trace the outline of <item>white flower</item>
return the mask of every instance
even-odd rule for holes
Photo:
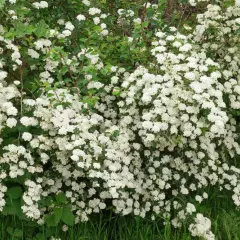
[[[3,71],[0,71],[0,81],[5,79],[7,76],[8,75],[7,72]]]
[[[106,208],[106,204],[104,203],[99,203],[99,208],[101,209],[105,209]]]
[[[91,5],[90,4],[90,1],[86,0],[82,0],[82,3],[86,5],[87,6]]]
[[[171,35],[170,35],[165,39],[168,41],[174,41],[175,39],[175,37]]]
[[[36,49],[39,50],[44,50],[45,47],[50,47],[51,45],[51,41],[47,39],[40,39],[35,42],[34,43]]]
[[[64,30],[62,33],[64,37],[70,36],[72,33],[70,30]]]
[[[41,2],[35,2],[32,4],[35,8],[39,9],[48,8],[48,2],[44,1],[39,1]]]
[[[32,99],[25,99],[23,100],[24,104],[25,104],[29,106],[34,106],[36,103],[36,101]]]
[[[75,27],[74,26],[71,22],[66,22],[65,24],[65,28],[71,31],[73,31]]]
[[[201,196],[198,195],[197,194],[195,198],[197,202],[201,203],[203,200]]]
[[[6,125],[10,128],[15,127],[17,123],[17,120],[14,118],[8,118],[6,122]]]
[[[183,52],[187,52],[191,50],[192,48],[192,46],[191,45],[187,43],[187,44],[184,45],[179,48],[179,51]]]
[[[64,25],[65,23],[66,22],[62,19],[60,19],[56,22],[60,25]]]
[[[211,221],[207,218],[203,216],[204,215],[198,213],[196,216],[195,221],[195,223],[191,224],[190,223],[189,230],[191,232],[192,236],[197,237],[195,236],[200,237],[207,240],[213,240],[215,239],[214,235],[211,231]]]
[[[102,13],[101,12],[101,10],[97,8],[93,7],[94,8],[89,8],[88,12],[89,12],[90,15],[94,15]]]
[[[192,6],[196,6],[197,4],[195,0],[189,0],[189,4]]]
[[[30,141],[32,138],[32,134],[28,132],[24,132],[22,135],[22,139],[25,141]]]
[[[100,18],[99,17],[95,17],[94,19],[93,17],[94,24],[97,25],[100,23]]]
[[[107,27],[105,23],[103,23],[100,25],[102,29],[105,29]]]
[[[68,226],[67,225],[63,225],[62,229],[64,233],[65,232],[68,231]]]
[[[116,72],[117,71],[117,67],[115,66],[111,66],[111,70],[112,72]]]
[[[73,161],[78,161],[79,160],[79,156],[75,155],[72,155],[71,158]]]
[[[186,74],[183,76],[189,80],[194,81],[196,78],[195,74],[192,72],[186,72],[188,73],[184,73]]]
[[[41,153],[40,157],[42,162],[43,162],[43,164],[47,163],[47,161],[51,158],[45,153]]]
[[[205,191],[203,194],[203,198],[207,199],[208,197],[208,195]]]
[[[48,3],[45,1],[41,1],[40,4],[40,8],[47,8],[48,7]]]
[[[103,87],[105,85],[99,82],[95,82],[93,81],[88,84],[88,89],[90,89],[94,88],[99,89]]]
[[[107,31],[109,30],[104,29],[101,33],[101,35],[106,36],[107,36],[109,32]]]
[[[84,15],[80,14],[76,17],[78,21],[82,21],[86,20],[86,17]]]
[[[118,9],[117,13],[121,16],[122,15],[126,12],[125,11],[124,9]]]
[[[38,59],[40,55],[34,50],[32,49],[28,49],[28,55],[32,57],[33,58]]]
[[[24,126],[35,126],[39,123],[38,122],[35,118],[31,117],[27,117],[25,116],[21,118],[20,121]]]
[[[20,81],[16,80],[14,82],[15,85],[20,85],[22,83]]]
[[[7,110],[7,115],[11,115],[16,116],[18,112],[17,108],[13,107],[9,107]]]
[[[102,14],[101,13],[100,18],[105,19],[107,18],[107,14]]]
[[[193,214],[191,213],[196,212],[196,209],[194,205],[190,203],[187,203],[186,211],[190,214]]]
[[[137,18],[132,21],[137,24],[141,24],[141,22],[142,22],[140,18]]]

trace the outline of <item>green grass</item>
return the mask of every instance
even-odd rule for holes
[[[188,232],[186,226],[180,229],[175,229],[169,224],[163,226],[160,220],[153,221],[139,218],[135,218],[130,216],[126,217],[115,216],[111,217],[101,215],[97,218],[85,223],[81,223],[73,227],[70,227],[66,233],[62,231],[61,226],[53,228],[47,228],[30,225],[9,217],[0,217],[0,224],[1,228],[0,235],[0,240],[16,240],[20,239],[25,240],[36,240],[49,239],[48,235],[56,238],[60,238],[63,240],[186,240],[193,239]],[[236,240],[240,239],[240,213],[236,211],[227,212],[223,210],[216,220],[212,222],[212,229],[216,236],[216,239],[223,240]],[[18,229],[23,232],[23,236],[15,237],[10,235],[7,229],[10,225],[14,229]]]
[[[101,215],[99,217],[85,223],[81,223],[73,227],[69,228],[68,232],[63,232],[60,226],[55,228],[50,228],[44,229],[44,227],[41,228],[34,226],[31,227],[24,224],[9,217],[7,218],[0,218],[1,226],[0,240],[23,239],[32,239],[36,240],[45,239],[50,239],[46,236],[53,236],[56,238],[60,238],[63,240],[153,240],[174,239],[175,240],[192,239],[187,231],[179,230],[172,229],[169,224],[163,227],[161,220],[154,221],[138,218],[113,216],[115,217],[108,217]],[[12,226],[15,230],[16,228],[23,231],[23,236],[17,238],[10,235],[7,230],[7,226]]]
[[[169,224],[163,225],[162,221],[160,218],[154,221],[147,219],[143,219],[139,217],[129,216],[116,216],[109,212],[105,212],[104,214],[97,214],[91,218],[91,220],[85,223],[80,223],[74,227],[70,227],[67,232],[62,232],[62,226],[52,228],[48,228],[45,226],[39,226],[32,222],[21,221],[13,216],[11,217],[0,216],[0,240],[48,240],[50,235],[63,240],[184,240],[195,239],[189,234],[187,224],[180,229],[175,229]],[[212,191],[211,197],[204,204],[197,206],[197,211],[203,213],[204,215],[212,220],[212,230],[215,235],[217,240],[240,240],[240,211],[237,211],[228,194],[216,191]],[[15,237],[8,232],[16,231],[19,237]],[[9,231],[8,227],[13,227]]]

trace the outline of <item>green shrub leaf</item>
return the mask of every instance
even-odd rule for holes
[[[64,207],[63,210],[62,217],[62,221],[66,224],[70,226],[73,226],[74,224],[74,216],[72,212],[71,207]]]
[[[13,187],[9,189],[8,188],[7,195],[12,199],[17,199],[21,197],[23,192],[22,193],[22,188],[20,187]]]

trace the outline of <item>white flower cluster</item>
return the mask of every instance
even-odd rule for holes
[[[15,45],[13,44],[11,40],[5,39],[1,36],[0,37],[0,43],[4,44],[6,47],[8,49],[12,51],[11,55],[11,59],[13,62],[12,66],[14,71],[17,67],[22,65],[21,55],[19,51],[19,48]],[[3,66],[3,65],[1,62],[0,65],[1,69]],[[2,53],[3,52],[0,52],[0,56]],[[3,76],[0,77],[3,78]]]
[[[118,9],[118,11],[117,11],[120,16],[131,17],[135,16],[134,15],[134,12],[132,10]]]
[[[204,2],[208,2],[211,0],[188,0],[189,4],[192,6],[197,6],[198,3]]]
[[[203,216],[204,215],[198,213],[196,216],[195,221],[193,224],[190,224],[189,229],[189,230],[194,237],[199,237],[206,240],[213,240],[215,239],[214,235],[211,231],[211,221],[207,218]]]
[[[4,206],[5,206],[6,202],[4,198],[5,192],[7,191],[7,187],[4,185],[0,183],[0,211],[2,211]],[[5,174],[1,174],[0,177],[0,181],[2,181],[6,176]]]
[[[18,114],[18,110],[14,104],[14,99],[18,98],[21,95],[15,85],[12,84],[8,85],[6,81],[5,81],[8,75],[8,73],[7,72],[2,70],[3,66],[3,65],[0,61],[0,113],[0,134],[6,127],[10,128],[15,127],[17,123],[17,121],[14,117]],[[6,47],[10,49],[13,49],[14,52],[16,48],[14,45],[7,41],[5,41]],[[0,136],[0,145],[2,141],[1,135]],[[17,60],[21,61],[20,59]]]
[[[38,59],[40,55],[39,55],[38,51],[37,53],[34,49],[28,49],[28,55],[32,57],[33,58]],[[37,45],[36,45],[38,49],[39,47],[38,43]]]
[[[77,57],[80,59],[85,58],[89,60],[89,65],[91,65],[95,66],[98,70],[102,68],[103,68],[104,65],[99,56],[99,54],[94,54],[94,53],[93,49],[89,48],[85,48],[81,50],[82,51],[78,53]],[[91,80],[93,76],[89,75],[87,76],[86,77],[87,80]]]
[[[44,1],[39,1],[41,2],[34,2],[32,5],[35,7],[33,8],[39,9],[48,8],[48,2]]]
[[[109,67],[111,76],[110,82],[98,80],[92,73],[83,74],[87,92],[99,92],[99,100],[92,110],[85,101],[79,100],[82,96],[71,88],[59,87],[49,88],[55,80],[58,65],[63,65],[71,74],[78,76],[80,64],[87,63],[87,68],[103,71],[104,65],[97,50],[88,46],[76,56],[61,55],[60,60],[56,60],[61,47],[54,48],[50,37],[65,38],[71,35],[75,27],[70,21],[58,20],[58,24],[65,29],[60,33],[52,29],[49,37],[37,39],[26,52],[35,61],[44,55],[44,64],[40,71],[39,80],[43,85],[40,96],[30,99],[22,89],[20,93],[17,87],[23,88],[23,81],[14,80],[14,84],[6,83],[9,76],[4,67],[5,63],[0,59],[0,132],[5,139],[4,131],[16,127],[20,128],[16,141],[1,146],[3,152],[0,156],[0,211],[5,204],[5,193],[7,189],[3,182],[7,178],[17,178],[21,176],[31,176],[23,182],[24,187],[22,211],[29,217],[43,223],[45,214],[52,210],[54,206],[41,206],[40,200],[64,192],[76,216],[75,222],[86,221],[92,213],[97,213],[108,207],[113,207],[115,212],[124,215],[131,213],[142,217],[162,215],[167,218],[171,217],[173,226],[180,227],[182,221],[195,214],[196,208],[193,203],[180,201],[182,196],[186,197],[190,194],[199,204],[209,197],[205,189],[212,185],[231,192],[234,203],[240,207],[240,169],[234,165],[235,157],[240,156],[239,131],[234,111],[240,110],[240,52],[238,47],[239,39],[234,33],[240,21],[240,7],[230,7],[223,11],[218,5],[208,5],[207,12],[198,15],[198,24],[195,30],[187,37],[172,27],[169,31],[156,31],[152,45],[152,60],[148,68],[141,66],[130,73],[123,68],[116,66]],[[208,239],[214,239],[211,229],[211,221],[198,213],[193,223],[188,227],[192,235]],[[10,49],[13,71],[22,66],[21,55],[17,46],[0,36],[0,42],[5,44],[5,49]],[[100,9],[92,7],[88,10],[92,23],[101,26],[101,35],[108,35],[106,24],[100,21],[106,17]],[[44,8],[49,5],[43,2],[34,3],[36,8]],[[76,18],[84,24],[86,17],[80,14]],[[135,14],[128,9],[127,13],[131,18]],[[210,35],[208,29],[218,29]],[[124,16],[123,11],[119,9],[119,16]],[[140,19],[134,19],[136,24],[141,23]],[[38,66],[32,65],[30,69],[34,70]],[[89,2],[85,0],[84,4],[88,6]]]
[[[72,32],[75,28],[75,27],[70,21],[66,22],[64,22],[64,19],[62,22],[58,22],[62,24],[59,25],[63,25],[65,26],[64,30],[60,33],[57,32],[55,33],[59,39],[64,38],[71,36]],[[83,14],[82,16],[84,17]],[[85,19],[80,19],[83,20]]]
[[[151,74],[145,67],[140,67],[131,74],[125,72],[120,88],[119,87],[119,74],[112,78],[112,85],[104,87],[107,92],[116,92],[117,87],[121,93],[122,100],[117,102],[115,97],[106,96],[101,98],[102,103],[97,106],[98,110],[107,118],[115,119],[118,115],[118,124],[123,129],[127,128],[130,135],[135,139],[139,138],[139,149],[143,149],[144,165],[146,172],[143,178],[145,182],[150,182],[150,188],[144,188],[153,201],[155,194],[160,195],[158,191],[162,189],[171,193],[173,197],[192,194],[210,185],[218,185],[221,189],[232,190],[234,203],[239,206],[240,202],[239,169],[230,163],[240,152],[240,147],[238,141],[238,131],[236,119],[232,114],[232,109],[238,110],[240,101],[239,94],[240,80],[239,69],[240,57],[237,45],[239,41],[234,34],[237,19],[240,13],[240,8],[229,7],[224,14],[218,5],[209,5],[206,14],[198,15],[199,23],[193,35],[184,36],[171,27],[172,34],[161,32],[156,33],[156,40],[153,44],[152,52],[160,69],[153,71],[158,73]],[[203,25],[206,29],[213,26],[222,30],[209,38],[204,38],[198,31]],[[159,214],[159,209],[167,212],[167,203],[166,199],[161,202],[154,203],[153,211]],[[189,211],[180,210],[173,222],[175,226],[179,226],[179,219],[185,219]],[[208,196],[205,192],[202,196],[196,193],[195,200],[201,202]],[[181,209],[182,205],[178,202],[172,206],[176,209]],[[200,229],[196,236],[204,236]],[[231,40],[231,47],[227,48],[222,47],[229,44]],[[206,239],[213,239],[210,232]],[[218,21],[220,17],[226,21]],[[213,56],[214,60],[209,57]]]
[[[88,13],[89,11],[89,15],[97,15],[101,13],[101,10],[97,8],[93,7],[91,8],[89,8]]]
[[[41,135],[34,138],[30,141],[30,145],[41,153],[42,163],[48,162],[50,153],[53,169],[46,170],[43,182],[46,187],[42,194],[46,196],[52,193],[57,193],[65,184],[69,190],[65,193],[69,197],[80,220],[84,221],[88,219],[88,215],[92,212],[98,212],[106,207],[105,201],[110,198],[118,198],[120,189],[129,188],[134,188],[133,180],[134,181],[133,175],[127,167],[133,157],[129,151],[130,147],[127,141],[128,137],[126,133],[122,133],[116,140],[113,135],[119,129],[109,121],[104,122],[103,116],[95,114],[87,114],[80,113],[86,108],[85,104],[78,102],[78,97],[70,94],[66,91],[60,89],[57,91],[58,97],[54,96],[54,101],[60,100],[64,102],[69,101],[72,107],[65,109],[63,106],[59,106],[55,109],[49,106],[51,99],[44,97],[37,99],[36,108],[33,115],[38,118],[42,129],[49,132],[49,138],[45,135]],[[78,182],[79,178],[88,179],[91,186],[87,186],[85,182]],[[53,171],[62,176],[61,178],[53,178]],[[84,202],[81,200],[86,194],[89,200]],[[50,152],[54,148],[55,156]]]
[[[24,193],[23,198],[25,204],[26,205],[22,206],[23,213],[24,213],[30,218],[35,219],[39,219],[41,214],[37,203],[41,198],[42,187],[39,183],[41,183],[41,179],[37,179],[38,182],[38,184],[32,181],[28,180],[25,182],[25,186],[28,188],[26,192]]]
[[[35,42],[34,43],[36,50],[39,50],[43,52],[44,53],[46,53],[48,49],[51,45],[51,41],[48,39],[40,39]],[[36,52],[34,50],[34,52],[30,50],[28,51],[29,55],[33,57],[34,56],[36,58],[38,56]]]
[[[16,0],[10,0],[8,1],[12,4],[15,4],[16,2]]]
[[[86,20],[86,17],[84,15],[80,14],[76,17],[78,21],[82,21]]]

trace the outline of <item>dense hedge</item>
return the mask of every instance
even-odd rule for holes
[[[60,222],[70,226],[80,221],[87,221],[91,215],[107,209],[123,215],[132,214],[154,219],[158,216],[169,219],[175,227],[180,227],[183,221],[189,223],[190,234],[207,239],[215,239],[211,229],[211,221],[198,210],[208,197],[207,189],[212,186],[229,192],[236,207],[240,206],[239,130],[240,102],[240,59],[239,43],[240,9],[238,1],[179,1],[173,22],[167,24],[166,18],[167,4],[158,3],[118,2],[63,1],[59,0],[35,2],[22,0],[0,0],[0,144],[0,209],[3,215],[16,215],[22,219],[30,219],[49,226],[55,226]]]

